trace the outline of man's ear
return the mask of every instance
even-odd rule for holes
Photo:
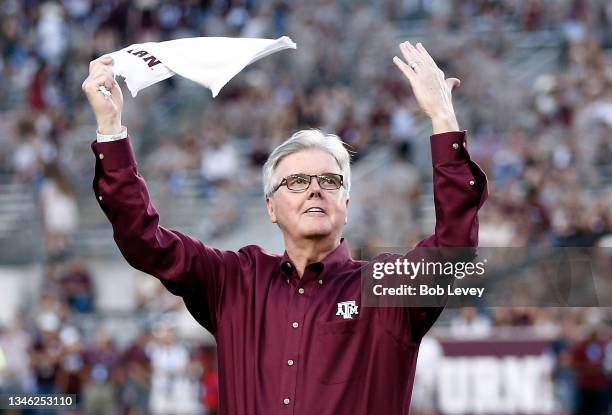
[[[273,202],[271,196],[267,196],[266,199],[266,205],[268,213],[269,216],[272,223],[277,223],[276,215],[275,215]]]
[[[349,202],[349,198],[347,197],[345,201],[345,207],[347,211],[347,213],[345,217],[345,224],[349,223],[348,222],[348,210]]]

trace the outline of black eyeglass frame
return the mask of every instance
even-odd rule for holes
[[[344,186],[343,175],[334,173],[324,173],[317,175],[311,175],[298,173],[289,175],[283,178],[279,184],[273,189],[272,194],[273,194],[282,186],[287,186],[288,190],[295,193],[300,193],[304,192],[308,190],[312,182],[312,178],[316,177],[319,185],[322,189],[327,190],[337,190]],[[289,188],[287,179],[292,177],[300,177],[304,178],[308,177],[309,181],[307,186],[302,190],[294,190]],[[326,188],[321,185],[320,178],[325,178],[326,176],[329,177],[330,176],[339,177],[340,181],[339,187],[330,188]]]

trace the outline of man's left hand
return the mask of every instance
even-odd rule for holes
[[[393,60],[409,81],[420,108],[431,118],[434,125],[434,134],[445,131],[455,131],[459,129],[452,102],[452,90],[460,85],[460,80],[456,78],[445,79],[443,71],[439,69],[436,63],[423,46],[419,42],[414,47],[408,40],[399,46],[406,63],[396,56]]]

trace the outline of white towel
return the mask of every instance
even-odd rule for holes
[[[133,98],[142,89],[172,76],[176,73],[211,89],[213,97],[216,97],[222,87],[245,67],[255,61],[278,51],[290,48],[296,50],[296,44],[289,38],[284,36],[275,40],[271,39],[208,37],[187,38],[156,43],[152,42],[136,44],[108,54],[114,61],[113,66],[114,74],[123,76]]]

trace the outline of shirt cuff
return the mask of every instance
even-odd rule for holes
[[[467,131],[458,131],[446,132],[432,135],[430,138],[431,144],[432,161],[434,165],[442,164],[450,162],[471,160],[467,151]]]
[[[136,160],[130,141],[129,136],[125,139],[121,139],[109,142],[101,142],[93,141],[91,147],[97,159],[96,170],[99,166],[106,171],[120,169],[132,166],[137,166]]]
[[[125,126],[123,126],[121,132],[117,134],[102,134],[97,131],[96,132],[97,136],[96,141],[99,142],[107,142],[114,141],[127,138],[128,134],[127,129]]]

